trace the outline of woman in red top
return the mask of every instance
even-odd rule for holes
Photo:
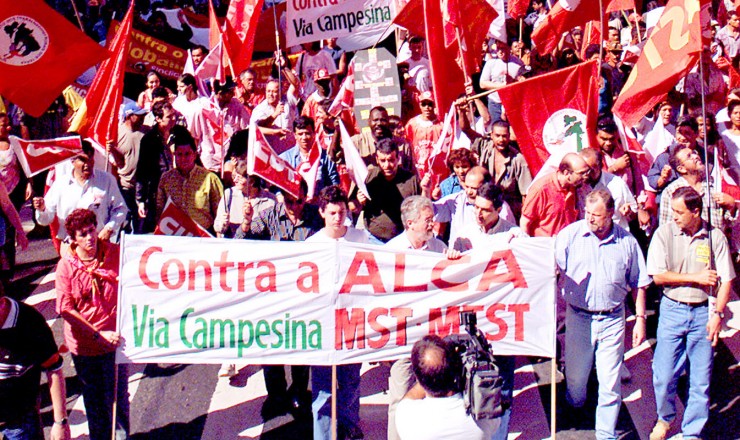
[[[56,275],[57,310],[64,320],[64,331],[65,341],[71,352],[78,378],[82,384],[82,393],[87,414],[91,440],[111,438],[111,426],[115,376],[115,351],[120,342],[120,334],[115,331],[116,326],[119,250],[117,245],[99,240],[96,230],[97,222],[95,213],[87,209],[76,209],[64,221],[71,240],[70,251],[58,263]],[[116,438],[127,438],[129,430],[128,378],[126,364],[118,366],[118,382]]]

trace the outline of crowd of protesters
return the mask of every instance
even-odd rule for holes
[[[119,234],[152,234],[169,200],[212,235],[234,239],[306,241],[341,240],[442,253],[453,259],[481,244],[486,234],[504,242],[521,237],[555,237],[561,319],[564,329],[563,358],[568,404],[577,416],[586,399],[588,379],[594,367],[598,376],[597,439],[617,438],[617,418],[622,400],[621,382],[630,376],[624,363],[626,316],[635,315],[630,346],[637,347],[647,338],[647,312],[658,304],[658,324],[652,374],[658,415],[650,439],[665,439],[676,419],[676,383],[684,368],[689,372],[689,394],[680,428],[684,438],[700,438],[709,416],[709,390],[713,353],[726,313],[739,256],[738,193],[720,189],[716,175],[730,183],[740,180],[740,85],[731,82],[740,61],[740,18],[734,10],[711,21],[713,38],[702,54],[702,70],[691,71],[630,133],[639,144],[660,152],[647,172],[639,164],[642,154],[626,146],[610,111],[650,31],[644,18],[663,1],[647,1],[642,10],[607,15],[603,41],[589,44],[581,27],[564,34],[553,53],[539,53],[528,38],[548,13],[548,1],[533,0],[523,24],[510,20],[509,40],[488,39],[481,49],[481,69],[455,107],[461,134],[447,158],[448,176],[436,179],[427,162],[443,130],[443,109],[436,108],[424,37],[409,35],[398,41],[397,62],[401,78],[402,114],[392,116],[384,106],[373,107],[366,120],[355,120],[350,109],[334,116],[329,109],[348,70],[349,55],[333,39],[296,48],[299,58],[293,66],[281,52],[273,58],[273,79],[258,85],[251,69],[223,82],[209,80],[207,97],[192,74],[182,74],[171,91],[154,71],[146,75],[146,87],[121,106],[118,139],[110,142],[103,157],[86,141],[79,156],[55,168],[52,178],[26,179],[8,143],[10,133],[30,140],[62,136],[73,111],[62,97],[40,118],[33,118],[6,101],[0,119],[1,280],[7,289],[13,273],[16,243],[21,252],[28,244],[18,213],[26,201],[33,205],[35,226],[31,238],[53,238],[61,257],[56,276],[57,311],[64,320],[64,339],[80,379],[92,439],[111,438],[112,402],[117,398],[116,438],[129,435],[126,368],[114,369],[114,354],[121,337],[115,330]],[[531,146],[518,144],[496,90],[515,82],[595,58],[601,59],[598,125],[589,128],[595,143],[580,152],[567,154],[552,172],[533,175],[521,152]],[[40,427],[36,399],[41,370],[47,372],[54,405],[53,439],[69,438],[60,355],[44,323],[30,307],[0,295],[0,354],[14,355],[0,361],[0,430],[6,438],[37,438]],[[292,366],[290,388],[282,366],[264,366],[267,395],[261,414],[265,420],[287,413],[313,412],[315,439],[330,438],[331,371],[322,367]],[[439,430],[416,430],[408,414],[415,414],[422,423],[434,422],[405,400],[425,396],[412,391],[418,378],[428,397],[440,402],[456,395],[454,390],[430,391],[423,358],[395,363],[390,376],[389,438],[440,438]],[[315,138],[322,146],[317,182],[302,182],[300,194],[290,194],[246,172],[250,122],[292,167],[307,161]],[[137,1],[138,27],[167,42],[190,50],[196,67],[209,49],[191,42],[193,33],[182,12],[207,13],[208,2]],[[110,21],[125,12],[125,2],[90,1],[70,1],[49,1],[98,40],[105,40]],[[359,364],[339,367],[338,438],[363,439],[359,416]],[[498,356],[508,408],[498,423],[476,426],[466,419],[454,434],[470,438],[507,438],[515,358]],[[338,124],[344,122],[368,170],[364,192],[348,177]],[[215,139],[204,114],[214,108],[222,116],[227,140]],[[234,365],[224,365],[218,375],[228,378],[237,373]],[[444,353],[444,342],[429,340],[427,349]],[[229,2],[215,4],[222,16]]]

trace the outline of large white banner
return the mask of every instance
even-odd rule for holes
[[[124,340],[116,359],[122,363],[232,363],[325,365],[397,359],[408,355],[414,342],[430,332],[443,336],[463,332],[458,312],[473,311],[495,354],[554,357],[555,319],[555,264],[552,238],[515,239],[510,246],[492,243],[455,260],[447,260],[443,255],[420,251],[394,252],[378,246],[347,243],[270,242],[136,235],[124,237],[122,252],[117,326]]]
[[[395,29],[390,25],[396,13],[394,0],[287,0],[287,11],[286,35],[288,47],[335,37],[339,39],[338,44],[347,51],[353,51],[373,46],[381,39],[387,37]]]

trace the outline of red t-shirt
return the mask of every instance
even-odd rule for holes
[[[427,121],[420,115],[411,119],[405,127],[406,135],[407,139],[412,147],[413,155],[417,170],[420,178],[422,179],[428,168],[428,160],[435,143],[439,138],[441,134],[443,126],[439,120],[433,121]]]
[[[99,242],[99,254],[102,258],[101,269],[106,269],[114,272],[116,276],[116,281],[110,281],[97,277],[100,290],[99,294],[93,294],[93,276],[86,270],[73,264],[67,257],[61,258],[57,267],[56,278],[57,311],[61,316],[65,311],[75,310],[81,314],[89,323],[99,331],[103,330],[116,331],[117,299],[118,284],[117,279],[119,260],[119,247],[114,244]],[[65,318],[64,329],[65,343],[73,354],[85,356],[96,356],[114,351],[115,347],[111,346],[99,338],[95,339],[87,329],[76,324],[72,325]],[[81,262],[86,267],[90,267],[87,263]]]
[[[575,191],[564,188],[557,181],[557,173],[555,172],[533,183],[529,189],[522,208],[522,216],[530,220],[529,231],[524,231],[531,236],[550,237],[554,236],[568,225],[578,220],[578,211],[576,207],[576,198]]]

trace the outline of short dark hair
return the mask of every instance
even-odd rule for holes
[[[468,164],[469,168],[471,168],[477,164],[476,158],[471,151],[466,148],[458,148],[451,151],[448,156],[446,163],[450,171],[453,172],[453,169],[456,164]]]
[[[376,145],[376,153],[380,152],[384,154],[390,154],[394,152],[398,153],[399,148],[398,144],[391,138],[385,138],[378,141]]]
[[[508,131],[510,129],[510,125],[507,121],[500,119],[499,119],[492,124],[492,129],[496,127],[504,128]]]
[[[248,68],[244,70],[239,74],[239,78],[241,78],[246,74],[248,73],[253,75],[255,77],[257,76],[255,70],[251,68]]]
[[[76,238],[76,233],[81,230],[92,225],[97,228],[97,218],[95,213],[89,209],[79,208],[72,211],[66,218],[64,224],[66,231],[71,238]]]
[[[170,137],[168,141],[168,144],[174,147],[181,146],[189,146],[193,151],[197,153],[197,148],[196,143],[189,131],[184,127],[177,125],[172,128]]]
[[[593,43],[587,46],[584,52],[584,58],[587,60],[591,58],[593,56],[597,54],[601,51],[601,47],[599,44]]]
[[[676,124],[677,128],[683,127],[687,127],[691,129],[696,133],[700,132],[699,131],[699,126],[697,121],[694,117],[686,115],[679,118]]]
[[[740,106],[740,100],[732,100],[728,103],[727,107],[727,111],[728,115],[731,114],[736,107]]]
[[[674,169],[674,171],[678,172],[678,168],[682,163],[678,156],[679,152],[685,149],[691,150],[691,148],[685,145],[681,144],[675,144],[670,152],[669,161],[670,166]]]
[[[161,101],[153,104],[151,110],[152,114],[157,118],[163,118],[165,109],[170,108],[168,109],[173,109],[172,104],[166,101]]]
[[[177,80],[187,86],[192,86],[195,91],[197,88],[197,84],[195,78],[192,74],[188,73],[183,73]]]
[[[196,49],[200,49],[203,53],[204,55],[208,55],[210,51],[209,50],[209,49],[202,45],[198,44],[196,45],[195,45],[191,48],[191,52]]]
[[[167,88],[162,86],[159,86],[152,90],[152,98],[169,98],[169,94],[170,94]]]
[[[437,335],[427,335],[413,345],[411,357],[412,370],[418,382],[427,393],[433,397],[444,397],[450,392],[456,391],[456,380],[461,364],[452,344]]]
[[[616,134],[618,131],[616,124],[611,117],[603,117],[597,121],[597,131],[602,131],[606,133],[612,134]]]
[[[324,211],[329,204],[339,204],[343,203],[346,207],[348,204],[348,200],[347,196],[343,190],[337,185],[332,185],[323,188],[319,193],[318,200],[318,206],[320,210]]]
[[[688,210],[692,211],[697,211],[697,210],[701,213],[703,209],[703,202],[702,197],[696,190],[689,186],[685,186],[677,189],[672,195],[672,200],[682,199]]]
[[[307,116],[300,116],[295,119],[293,126],[293,130],[294,132],[300,129],[310,129],[315,132],[315,124],[313,119]]]
[[[477,197],[481,197],[486,200],[491,201],[493,205],[493,207],[497,209],[502,207],[504,202],[503,193],[500,187],[492,182],[486,182],[478,189],[477,193]]]
[[[94,148],[92,144],[92,143],[87,140],[83,139],[81,142],[82,150],[82,152],[90,158],[94,158],[95,149]]]

